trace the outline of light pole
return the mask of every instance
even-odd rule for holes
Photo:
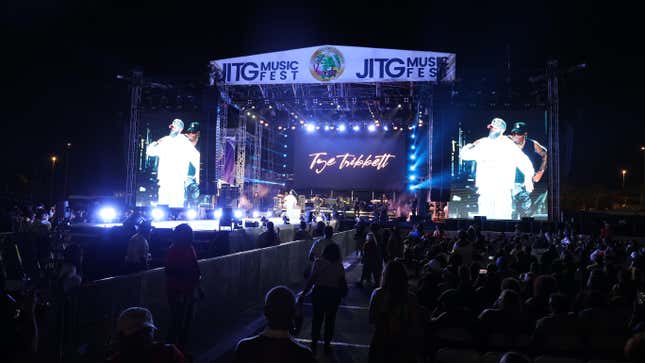
[[[624,191],[625,187],[625,177],[626,179],[627,170],[626,169],[622,169],[621,172],[621,183],[623,191]]]
[[[54,199],[55,179],[55,171],[56,163],[58,159],[57,156],[54,155],[50,157],[51,165],[51,179],[50,184],[51,182],[50,189],[50,199],[49,197],[50,204],[54,203]]]

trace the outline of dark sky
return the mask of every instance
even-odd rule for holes
[[[130,1],[78,1],[70,2],[9,0],[6,14],[2,18],[4,38],[4,90],[10,95],[4,99],[6,141],[2,151],[10,172],[3,176],[3,192],[12,191],[17,174],[33,180],[41,180],[48,175],[48,155],[61,153],[65,142],[72,141],[72,192],[109,192],[121,189],[124,166],[121,152],[123,127],[128,111],[128,86],[114,76],[126,73],[134,66],[142,66],[146,75],[203,78],[208,60],[248,54],[326,44],[351,45],[455,52],[458,60],[458,76],[473,80],[485,77],[503,64],[506,44],[510,45],[514,68],[540,68],[548,57],[556,57],[564,67],[586,62],[589,69],[568,83],[563,101],[575,100],[575,104],[561,105],[574,135],[572,172],[567,177],[573,183],[598,183],[613,187],[617,185],[618,170],[624,166],[634,172],[628,183],[639,184],[642,161],[638,147],[644,143],[642,117],[631,104],[642,103],[641,42],[636,41],[638,24],[630,21],[623,9],[617,19],[598,9],[594,12],[591,2],[548,5],[520,2],[495,7],[480,3],[382,1],[378,2],[313,2],[306,8],[247,3],[236,1],[213,2],[210,9],[183,1],[169,7],[154,0],[141,4]]]

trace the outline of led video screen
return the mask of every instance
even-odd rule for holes
[[[547,137],[544,111],[503,111],[489,112],[472,110],[460,112],[456,129],[449,137],[451,190],[448,218],[471,218],[475,216],[485,216],[489,219],[518,220],[524,217],[532,217],[538,219],[547,219],[548,150],[546,146]]]
[[[293,161],[294,179],[296,188],[304,188],[338,190],[400,190],[405,188],[405,137],[397,132],[386,134],[381,131],[373,133],[349,130],[345,133],[319,130],[313,133],[299,132],[294,138],[294,154]]]

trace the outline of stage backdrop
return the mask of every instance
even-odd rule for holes
[[[350,83],[373,82],[447,82],[455,80],[456,56],[452,53],[374,48],[328,45],[318,46],[211,61],[211,84],[218,82],[231,85],[280,84],[305,83]]]
[[[311,134],[300,132],[294,135],[294,179],[296,188],[305,188],[339,190],[362,189],[379,190],[400,190],[405,187],[405,137],[396,133],[386,135],[380,134],[354,133],[350,131],[346,134],[318,131]]]

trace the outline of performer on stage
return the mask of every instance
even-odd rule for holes
[[[155,156],[159,157],[159,161],[157,171],[157,177],[159,186],[158,197],[158,205],[167,205],[172,208],[183,208],[185,199],[185,183],[187,179],[190,165],[194,167],[194,179],[199,184],[199,164],[200,154],[187,137],[181,134],[184,127],[183,121],[179,119],[174,119],[169,127],[171,131],[169,135],[162,138],[148,145],[146,152],[148,156]]]
[[[297,195],[295,191],[291,190],[285,197],[283,203],[284,207],[286,210],[286,215],[289,219],[290,223],[298,223],[300,219],[300,208],[297,204]]]
[[[534,183],[546,184],[543,181],[543,176],[547,167],[547,149],[538,142],[528,137],[528,133],[524,122],[516,122],[513,126],[510,137],[523,153],[528,157],[536,171],[531,178]],[[540,195],[533,199],[526,190],[524,186],[525,179],[527,176],[518,169],[516,170],[515,185],[513,192],[513,199],[515,207],[515,219],[519,219],[523,217],[529,217],[536,213],[537,209],[546,202],[546,195]]]
[[[529,159],[509,138],[504,136],[506,125],[505,121],[499,118],[494,118],[487,127],[489,131],[489,136],[468,144],[461,149],[460,155],[463,160],[476,160],[476,184],[478,195],[478,214],[493,219],[512,219],[512,192],[515,180],[515,171],[518,167],[525,175],[534,175],[534,168]],[[533,182],[531,178],[526,178],[524,185],[526,192],[531,193],[533,189]]]

